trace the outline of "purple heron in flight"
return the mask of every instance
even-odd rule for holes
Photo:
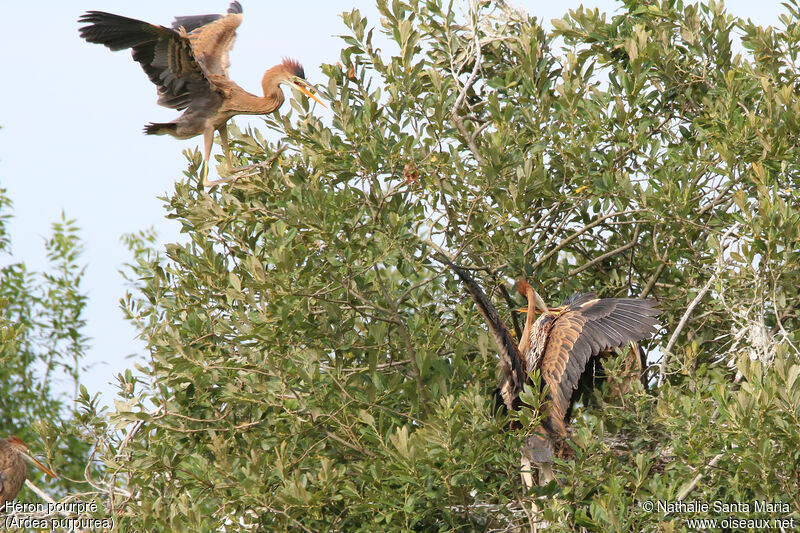
[[[26,445],[16,436],[12,436],[7,439],[0,439],[0,508],[8,501],[13,500],[19,492],[27,477],[27,461],[32,463],[54,478],[57,476],[31,455]]]
[[[635,343],[652,335],[656,330],[658,312],[655,300],[626,298],[599,298],[593,293],[571,296],[558,308],[549,308],[529,283],[522,279],[517,281],[517,289],[528,301],[526,322],[518,345],[514,340],[492,303],[472,277],[445,257],[444,261],[459,277],[484,318],[496,342],[500,356],[499,364],[500,382],[496,392],[502,402],[501,406],[508,410],[518,410],[522,404],[519,395],[528,379],[528,373],[538,369],[545,384],[550,387],[547,399],[549,406],[540,427],[527,439],[523,448],[523,463],[538,463],[548,481],[554,477],[549,464],[552,460],[552,444],[555,439],[566,436],[570,412],[576,391],[589,372],[594,371],[594,363],[611,350],[631,345],[631,354],[638,359],[642,355]],[[639,359],[636,363],[640,373],[644,363]],[[542,314],[535,320],[536,311]]]
[[[157,88],[159,105],[185,112],[172,122],[147,124],[143,132],[149,135],[169,135],[181,139],[187,139],[202,134],[204,138],[204,186],[212,186],[234,178],[208,181],[209,158],[215,131],[219,132],[221,143],[230,169],[232,169],[227,134],[227,121],[234,116],[244,114],[251,115],[268,114],[278,109],[284,101],[281,83],[293,87],[324,106],[314,94],[311,85],[306,82],[303,67],[296,60],[286,59],[267,70],[262,79],[263,96],[257,96],[246,91],[228,77],[229,53],[235,41],[236,31],[242,20],[242,6],[237,0],[230,5],[226,15],[202,15],[177,17],[170,28],[100,11],[90,11],[79,17],[79,23],[88,24],[80,28],[80,34],[86,41],[104,45],[113,51],[131,48],[133,56]]]

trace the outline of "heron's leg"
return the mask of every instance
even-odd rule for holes
[[[521,475],[524,488],[526,492],[531,489],[534,485],[532,473],[532,465],[529,459],[522,453],[521,464]]]
[[[549,483],[556,478],[554,472],[552,468],[552,463],[546,462],[538,463],[540,475],[540,485],[545,485]]]
[[[214,184],[208,181],[208,177],[210,165],[210,154],[213,142],[214,130],[213,128],[209,129],[207,128],[204,132],[204,153],[203,162],[204,166],[203,173],[203,185],[209,187]]]
[[[521,462],[521,474],[524,490],[524,494],[527,494],[534,485],[532,473],[533,464],[524,452],[522,453]],[[538,524],[541,519],[541,513],[535,499],[530,499],[530,513],[523,502],[523,509],[527,515],[532,527],[532,531],[538,531]],[[540,471],[540,481],[541,479],[541,469]]]
[[[230,176],[212,181],[208,180],[208,175],[210,164],[210,154],[213,142],[215,129],[213,128],[206,129],[204,133],[204,159],[206,167],[203,176],[203,185],[206,187],[212,187],[216,185],[224,183],[236,178],[236,176]],[[225,143],[227,146],[227,131],[224,138],[225,139]],[[221,136],[222,139],[222,130],[220,130]]]
[[[222,149],[227,161],[228,168],[229,172],[233,170],[233,166],[231,160],[227,127],[227,122],[217,129],[218,133],[219,132]]]
[[[233,170],[239,171],[255,169],[262,168],[267,168],[279,157],[282,152],[288,148],[288,145],[281,145],[274,153],[270,158],[263,162],[235,168]]]

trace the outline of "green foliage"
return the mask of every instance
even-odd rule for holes
[[[290,148],[262,173],[207,192],[198,183],[195,160],[168,202],[169,217],[179,220],[188,239],[159,252],[152,234],[130,236],[132,289],[122,304],[148,346],[149,361],[120,377],[122,395],[110,420],[122,432],[106,441],[105,462],[130,492],[113,500],[124,530],[464,531],[529,527],[531,495],[522,495],[518,461],[524,432],[504,431],[507,422],[491,416],[496,348],[462,287],[436,261],[435,249],[444,248],[477,276],[510,325],[522,300],[510,294],[507,281],[521,275],[537,280],[548,300],[591,289],[603,296],[648,295],[658,298],[666,327],[649,345],[661,384],[614,401],[601,392],[575,418],[574,456],[556,465],[564,484],[535,489],[542,515],[556,531],[682,530],[684,516],[645,512],[638,504],[646,499],[676,500],[678,495],[704,501],[779,500],[798,512],[797,400],[799,248],[798,174],[797,5],[790,4],[781,29],[755,27],[726,13],[719,3],[629,2],[612,18],[582,8],[569,14],[547,35],[536,20],[489,1],[467,13],[443,1],[379,1],[382,31],[391,41],[389,50],[376,49],[374,30],[357,10],[342,16],[349,30],[339,65],[323,65],[333,120],[317,119],[303,98],[265,121]],[[266,161],[276,149],[255,130],[239,135],[234,144],[243,163]],[[746,54],[736,53],[735,31],[740,29]]]
[[[46,456],[48,461],[63,478],[57,481],[49,480],[38,470],[30,469],[30,475],[39,485],[50,485],[58,493],[73,492],[79,485],[69,480],[83,478],[89,444],[84,442],[74,423],[76,414],[70,397],[62,391],[65,378],[77,389],[80,377],[82,360],[87,348],[87,340],[81,332],[86,322],[82,317],[87,297],[79,291],[84,271],[77,263],[81,251],[76,224],[62,215],[61,221],[53,225],[53,235],[44,242],[52,270],[40,274],[29,271],[23,262],[0,265],[0,397],[2,401],[0,412],[0,439],[15,434],[25,441],[37,456]],[[0,254],[10,256],[11,242],[6,227],[11,206],[4,189],[0,189]],[[23,501],[39,501],[37,496],[23,492],[18,498]]]

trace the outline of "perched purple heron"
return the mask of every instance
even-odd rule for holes
[[[8,501],[13,500],[19,492],[27,477],[27,468],[26,461],[29,461],[53,477],[57,476],[31,455],[26,445],[16,436],[12,436],[7,439],[0,439],[0,508]]]
[[[228,77],[229,53],[235,41],[236,31],[242,20],[242,7],[236,0],[230,6],[226,15],[202,15],[177,17],[170,28],[100,11],[89,11],[80,17],[79,23],[89,24],[80,28],[80,35],[89,42],[104,45],[113,51],[131,48],[133,59],[139,63],[152,82],[157,86],[159,105],[178,110],[185,110],[180,117],[168,123],[151,123],[145,126],[144,133],[154,135],[169,135],[181,139],[187,139],[202,134],[204,138],[204,186],[210,186],[229,181],[232,177],[212,181],[208,180],[209,159],[215,131],[218,131],[229,169],[233,170],[230,158],[227,131],[227,121],[234,116],[268,114],[278,109],[284,101],[281,83],[295,88],[324,106],[312,92],[313,88],[306,82],[303,67],[295,60],[285,59],[279,64],[267,70],[262,79],[263,97],[248,93]]]
[[[551,467],[553,439],[565,436],[575,392],[589,371],[593,371],[595,362],[612,350],[630,345],[629,357],[638,359],[630,366],[636,366],[638,379],[643,368],[642,354],[635,343],[652,335],[656,329],[658,311],[654,300],[623,298],[599,298],[593,293],[572,296],[555,308],[549,308],[529,283],[521,279],[517,283],[517,289],[528,301],[526,321],[519,344],[515,342],[490,300],[471,276],[444,257],[445,262],[462,281],[486,322],[496,342],[500,355],[499,365],[500,381],[497,391],[502,407],[509,410],[519,409],[522,403],[519,397],[529,372],[538,369],[545,384],[549,386],[548,402],[549,406],[541,425],[526,441],[523,451],[523,464],[537,463],[547,481],[553,478]],[[535,319],[536,311],[542,314]],[[525,483],[530,485],[529,476]]]

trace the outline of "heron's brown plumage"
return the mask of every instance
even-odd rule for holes
[[[590,359],[612,348],[620,348],[639,341],[655,333],[657,320],[653,317],[658,315],[655,301],[625,298],[598,299],[593,292],[568,299],[563,310],[540,317],[530,332],[530,349],[522,354],[529,368],[540,368],[543,380],[550,386],[551,410],[547,420],[552,430],[561,435],[565,434],[565,421],[576,389]]]
[[[501,356],[499,361],[500,377],[499,392],[507,409],[515,409],[520,407],[519,394],[529,372],[539,368],[543,380],[549,387],[549,410],[542,424],[548,435],[565,436],[569,412],[577,389],[590,361],[605,354],[610,350],[633,344],[653,334],[656,329],[658,311],[654,300],[623,298],[598,299],[594,293],[572,296],[555,309],[548,308],[533,288],[524,280],[517,281],[517,290],[528,300],[526,323],[518,347],[513,341],[508,330],[487,297],[468,273],[455,265],[445,257],[444,261],[462,280],[485,320],[497,343]],[[545,462],[552,453],[552,447],[540,429],[538,434],[530,436],[523,450],[523,461]],[[642,353],[635,348],[632,353],[637,359]],[[540,317],[534,321],[534,311],[543,312]],[[635,365],[641,371],[641,365],[638,360]]]
[[[16,436],[12,436],[7,439],[0,439],[0,510],[6,502],[15,499],[27,477],[27,471],[26,458],[51,476],[57,476],[38,461],[29,453],[26,445]]]
[[[133,60],[138,62],[158,90],[159,105],[179,110],[187,109],[192,101],[215,91],[217,87],[209,80],[209,76],[228,78],[229,54],[235,40],[235,32],[242,19],[241,5],[235,1],[230,7],[227,15],[208,15],[177,17],[171,28],[101,11],[89,11],[79,18],[79,22],[89,24],[80,28],[80,35],[89,42],[103,45],[114,51],[131,48]]]
[[[242,8],[238,2],[233,2],[225,15],[206,15],[183,17],[178,17],[173,25],[180,35],[189,41],[193,55],[203,74],[207,76],[220,76],[229,77],[228,70],[230,66],[229,54],[234,45],[236,37],[236,31],[242,21]]]
[[[14,499],[21,488],[27,476],[27,466],[24,460],[12,443],[13,436],[11,439],[0,439],[0,507],[6,502]]]
[[[278,109],[285,99],[279,85],[285,81],[320,103],[304,79],[302,66],[294,60],[286,60],[267,71],[262,79],[263,96],[257,96],[246,91],[229,78],[229,54],[235,42],[236,30],[242,21],[242,6],[236,1],[230,4],[227,14],[178,17],[170,28],[100,11],[89,11],[79,18],[79,23],[87,24],[79,29],[80,35],[89,42],[103,45],[114,51],[130,48],[134,60],[140,64],[158,90],[158,104],[185,112],[172,122],[147,124],[144,130],[146,134],[162,135],[167,134],[183,140],[202,134],[204,138],[204,160],[207,166],[215,130],[219,131],[225,155],[229,157],[226,123],[229,119],[238,114],[268,114]],[[205,185],[212,185],[225,180],[212,183],[205,180]]]

